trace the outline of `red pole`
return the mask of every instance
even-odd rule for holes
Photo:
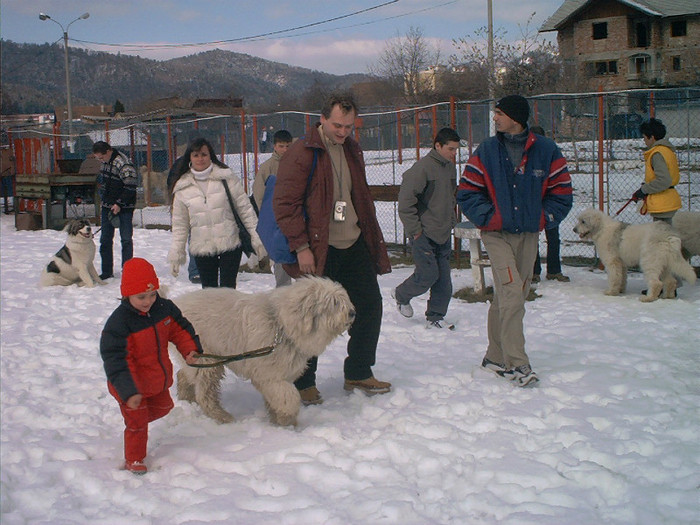
[[[556,141],[556,121],[554,113],[554,107],[553,100],[550,100],[550,105],[551,127],[551,136],[552,140]]]
[[[396,118],[397,126],[397,139],[398,159],[398,163],[402,165],[402,124],[401,120],[402,116],[402,112],[397,107],[397,120]]]
[[[471,157],[473,149],[473,142],[472,121],[471,108],[471,104],[467,104],[467,109],[468,131],[468,146],[469,156]]]
[[[134,130],[133,126],[129,128],[130,146],[130,150],[132,163],[135,159],[135,143]]]
[[[149,130],[147,133],[147,168],[149,172],[152,171],[152,145],[151,134]]]
[[[105,140],[109,145],[110,141],[109,124],[109,121],[105,121]]]
[[[432,108],[432,137],[435,137],[437,133],[437,107],[435,104]]]
[[[649,99],[650,113],[650,118],[655,118],[655,105],[654,92],[652,91],[649,96],[650,100]]]
[[[167,132],[168,156],[168,165],[172,167],[174,160],[172,148],[172,139],[171,120],[171,116],[166,116]]]
[[[599,208],[602,212],[604,208],[603,188],[604,180],[603,176],[604,170],[603,148],[604,144],[604,101],[601,87],[599,90],[601,92],[598,97],[598,171],[599,193]]]
[[[252,133],[253,141],[254,163],[254,167],[256,174],[258,169],[258,156],[259,150],[257,136],[258,138],[258,126],[257,115],[253,115],[253,129]]]
[[[454,96],[450,96],[450,126],[451,128],[456,130],[456,100]]]
[[[416,147],[416,160],[420,160],[420,134],[419,119],[418,110],[414,110],[414,119]]]
[[[246,194],[248,191],[247,160],[247,145],[245,127],[245,111],[242,107],[240,110],[241,126],[241,133],[242,143],[241,141],[242,158],[243,183]]]
[[[310,132],[311,127],[310,120],[310,116],[311,115],[307,114],[305,116],[305,133],[308,135]]]

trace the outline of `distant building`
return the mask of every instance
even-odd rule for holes
[[[688,86],[700,84],[700,0],[566,0],[542,26],[540,32],[557,31],[559,50],[564,65],[566,78],[575,79],[573,89],[594,91],[602,87],[605,91],[621,89]]]

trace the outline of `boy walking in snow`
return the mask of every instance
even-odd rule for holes
[[[188,364],[195,363],[197,353],[202,353],[201,345],[193,327],[172,301],[158,295],[159,282],[153,266],[145,259],[132,258],[123,265],[121,288],[122,301],[106,322],[100,341],[100,351],[108,381],[108,389],[118,402],[126,425],[124,433],[125,469],[140,475],[148,472],[144,461],[147,449],[148,424],[168,414],[174,405],[168,389],[173,383],[173,368],[168,353],[168,342],[173,342]]]
[[[415,267],[415,272],[395,289],[394,294],[399,312],[406,317],[413,316],[413,309],[410,304],[411,299],[430,290],[430,295],[425,313],[428,328],[442,328],[452,292],[452,286],[449,260],[451,252],[451,232],[456,222],[455,201],[456,182],[455,161],[460,144],[460,137],[453,128],[445,127],[438,132],[434,141],[434,147],[427,156],[418,161],[404,173],[398,199],[399,216],[410,241]]]

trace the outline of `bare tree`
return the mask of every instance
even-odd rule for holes
[[[403,37],[397,33],[396,38],[388,40],[378,62],[369,68],[370,73],[389,81],[396,91],[396,94],[402,94],[405,102],[414,104],[421,102],[425,92],[430,90],[421,80],[421,72],[432,66],[438,65],[441,50],[428,42],[423,35],[422,28],[411,27]]]
[[[495,70],[494,90],[497,96],[512,93],[531,95],[555,90],[555,86],[561,76],[561,67],[557,47],[552,43],[544,40],[531,24],[536,13],[532,13],[523,27],[519,25],[520,39],[514,42],[507,42],[507,32],[501,27],[494,32],[493,45]],[[484,43],[487,39],[487,28],[483,27],[476,30],[472,37],[464,37],[453,41],[458,52],[451,57],[451,63],[474,70],[488,72],[488,60]],[[488,78],[487,74],[482,78]]]

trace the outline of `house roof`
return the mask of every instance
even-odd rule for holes
[[[667,17],[700,14],[700,2],[696,0],[616,0],[620,3],[642,12],[650,16]],[[546,20],[538,32],[554,31],[559,29],[564,25],[583,8],[590,4],[594,0],[566,0],[553,15]]]

